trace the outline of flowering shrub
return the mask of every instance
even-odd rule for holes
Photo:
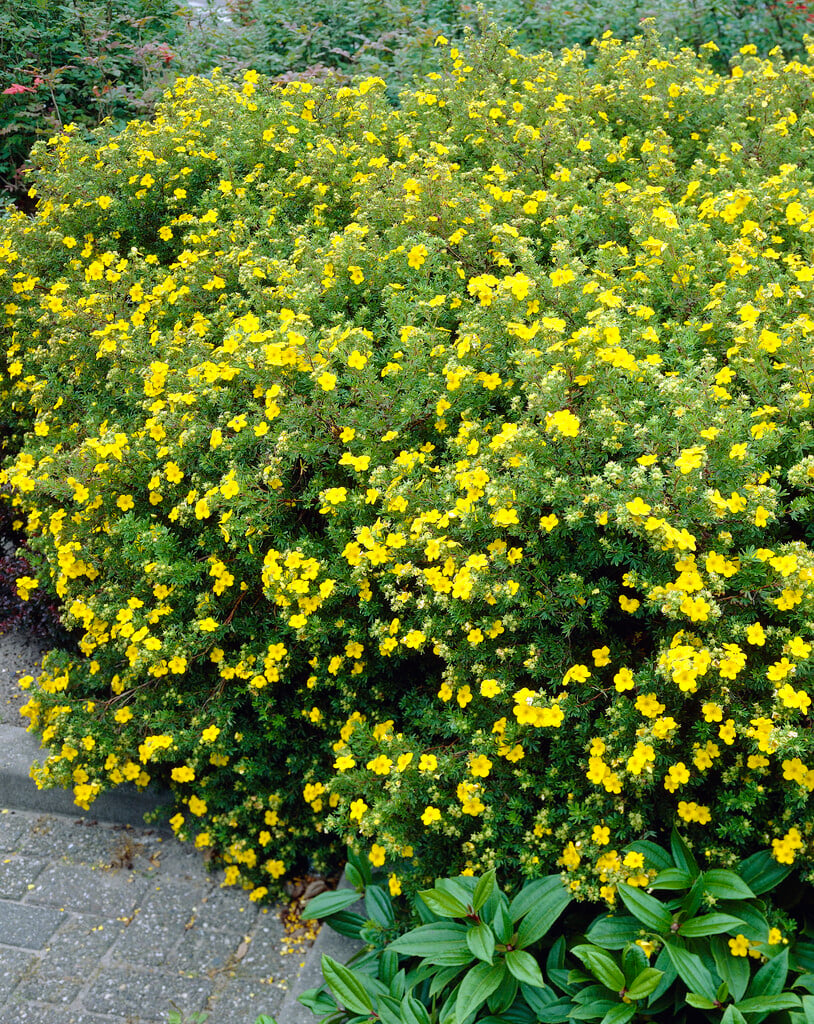
[[[80,655],[53,651],[25,712],[54,753],[36,773],[38,783],[72,785],[80,807],[120,782],[170,781],[177,795],[176,834],[224,857],[229,881],[252,887],[259,900],[300,854],[315,854],[328,833],[369,844],[373,864],[395,863],[390,881],[500,866],[507,879],[563,870],[576,896],[614,900],[616,883],[649,884],[617,850],[678,823],[706,866],[728,867],[760,847],[812,873],[814,742],[809,726],[814,562],[811,520],[814,456],[811,420],[814,193],[809,165],[811,64],[743,52],[725,77],[689,51],[666,51],[651,33],[626,46],[609,36],[597,43],[591,65],[580,49],[526,58],[493,33],[463,52],[443,42],[444,66],[391,110],[376,78],[347,87],[273,86],[250,71],[237,86],[221,77],[179,80],[153,120],[91,146],[66,131],[39,152],[37,216],[7,219],[0,242],[0,307],[9,342],[3,374],[8,486],[37,563],[19,586],[23,597],[43,587],[61,598],[66,626],[80,630]]]

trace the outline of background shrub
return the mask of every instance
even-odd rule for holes
[[[316,854],[325,832],[371,843],[371,860],[397,862],[391,880],[501,865],[509,879],[564,869],[577,896],[613,900],[616,882],[646,885],[616,851],[679,820],[706,864],[727,865],[763,846],[809,873],[814,773],[809,711],[812,593],[811,279],[810,64],[744,53],[725,77],[689,51],[670,52],[651,33],[628,46],[610,37],[583,51],[523,56],[496,33],[443,53],[443,68],[390,109],[381,79],[346,86],[273,85],[249,71],[236,86],[223,77],[179,80],[153,120],[89,144],[68,131],[39,151],[37,216],[9,218],[0,248],[2,304],[9,339],[2,400],[24,439],[9,438],[6,478],[38,564],[20,590],[51,589],[61,600],[83,656],[54,651],[26,711],[55,753],[38,772],[39,783],[72,785],[80,806],[123,779],[172,781],[178,797],[175,831],[221,853],[230,879],[264,892],[298,855]]]

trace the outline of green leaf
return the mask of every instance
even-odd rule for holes
[[[710,913],[687,921],[681,922],[678,933],[686,938],[694,938],[703,937],[736,931],[743,922],[738,918],[726,914]]]
[[[788,970],[788,964],[789,958],[788,949],[784,948],[781,953],[764,964],[753,978],[746,994],[748,998],[763,996],[774,996],[782,992],[785,986]]]
[[[354,889],[359,890],[363,889],[366,883],[363,877],[354,865],[350,863],[347,863],[345,869],[345,874],[348,880]]]
[[[483,922],[469,927],[466,933],[466,942],[470,951],[480,960],[492,964],[495,948],[495,936],[488,924]]]
[[[790,865],[783,865],[776,861],[768,850],[764,850],[749,857],[740,863],[737,873],[742,880],[751,890],[756,895],[760,895],[769,891],[777,885],[791,873],[794,868]]]
[[[606,1014],[620,1005],[618,1002],[608,999],[595,999],[589,1001],[573,1010],[569,1015],[569,1019],[582,1020],[601,1020]]]
[[[261,1014],[255,1020],[254,1024],[277,1024],[276,1019],[270,1016],[265,1014]]]
[[[390,989],[394,978],[399,971],[399,959],[398,955],[395,951],[388,949],[383,949],[379,955],[378,978]]]
[[[534,908],[539,900],[546,898],[548,894],[563,891],[565,887],[560,874],[548,876],[526,883],[511,902],[509,910],[512,922],[516,922]]]
[[[434,914],[444,918],[466,917],[469,912],[469,907],[454,896],[437,888],[421,891],[417,894]]]
[[[574,1008],[574,1004],[567,997],[563,997],[554,1002],[541,1007],[532,1007],[538,1021],[542,1024],[562,1024],[562,1022],[571,1019]]]
[[[752,1013],[768,1013],[792,1009],[799,1009],[801,1005],[799,997],[790,993],[772,995],[765,995],[747,998],[735,1004],[738,1010],[743,1014]]]
[[[640,946],[634,943],[629,946],[624,950],[622,958],[622,968],[625,979],[625,987],[629,989],[634,980],[642,971],[650,966],[648,958]]]
[[[501,902],[497,907],[491,923],[493,929],[499,941],[505,943],[509,942],[513,933],[513,925],[508,908]]]
[[[749,899],[755,895],[746,883],[734,872],[723,869],[713,869],[702,874],[703,885],[706,892],[721,899]]]
[[[472,899],[472,907],[475,912],[479,911],[489,898],[496,887],[496,873],[494,868],[485,874],[479,879],[474,891]]]
[[[377,1021],[379,1021],[383,1024],[403,1024],[403,1019],[399,1000],[389,996],[378,998],[376,1005]]]
[[[614,961],[609,955],[593,945],[582,944],[572,948],[571,953],[577,957],[597,980],[614,992],[620,992],[625,986],[625,981],[623,973]]]
[[[365,892],[365,909],[370,919],[384,928],[389,928],[395,926],[395,916],[390,895],[379,885],[369,885]]]
[[[671,835],[671,850],[675,866],[687,873],[694,878],[699,874],[699,868],[696,860],[687,844],[674,828]]]
[[[324,953],[321,962],[323,978],[336,998],[341,1003],[349,1010],[354,1013],[365,1014],[373,1010],[373,1003],[363,984],[350,969],[338,963]]]
[[[664,890],[680,890],[692,888],[693,880],[692,875],[678,868],[671,867],[660,872],[650,884],[650,888]]]
[[[519,985],[517,979],[512,976],[507,972],[497,989],[490,996],[487,1001],[487,1005],[491,1014],[501,1014],[511,1009],[517,1000]]]
[[[404,934],[389,945],[389,949],[405,955],[429,958],[440,953],[462,950],[468,952],[466,941],[467,926],[456,922],[438,922],[432,924],[422,925]]]
[[[659,984],[663,976],[663,972],[653,967],[645,967],[636,977],[627,989],[627,996],[634,1000],[639,1000],[645,998],[655,991]]]
[[[673,860],[668,852],[663,848],[648,840],[638,840],[625,847],[625,852],[637,852],[641,853],[645,856],[646,866],[654,868],[660,872],[669,869],[673,867]]]
[[[717,936],[712,939],[710,946],[718,973],[727,985],[732,996],[736,1002],[744,996],[751,976],[750,962],[748,957],[735,957],[731,955],[727,940]]]
[[[347,862],[352,865],[363,879],[365,885],[372,883],[372,867],[369,858],[360,855],[349,846],[347,849]]]
[[[524,948],[536,942],[545,935],[571,902],[572,898],[560,880],[559,888],[551,888],[539,895],[537,901],[523,916],[518,927],[516,944],[518,948]],[[510,906],[510,914],[514,913]]]
[[[641,925],[635,917],[625,915],[613,916],[604,914],[593,921],[586,933],[586,937],[594,944],[610,950],[622,949],[629,943],[640,937],[642,930]]]
[[[326,924],[334,931],[341,935],[355,939],[360,939],[360,931],[366,924],[366,919],[356,912],[345,910],[331,915],[326,920]]]
[[[673,919],[671,914],[658,900],[639,889],[620,882],[617,887],[622,900],[629,911],[648,929],[660,933],[669,931]]]
[[[466,974],[461,983],[458,993],[455,1008],[457,1020],[461,1022],[465,1021],[468,1016],[477,1010],[498,987],[503,979],[506,969],[502,962],[491,966],[484,963],[479,963]]]
[[[665,947],[678,975],[690,991],[697,992],[714,1001],[716,995],[717,985],[698,955],[680,947],[669,944]]]
[[[360,900],[360,896],[356,891],[343,889],[338,891],[324,892],[310,899],[306,905],[301,917],[305,920],[324,918],[348,908]]]
[[[632,1004],[620,1004],[608,1011],[602,1019],[601,1024],[627,1024],[637,1012],[637,1008]]]
[[[690,1005],[696,1008],[703,1009],[714,1009],[717,1005],[715,1000],[707,998],[708,997],[692,992],[688,992],[685,997],[685,1001]]]
[[[518,950],[512,950],[505,953],[505,964],[512,976],[522,983],[531,987],[540,988],[545,987],[540,968],[536,959],[529,953]]]
[[[737,930],[754,942],[765,942],[769,928],[768,922],[762,910],[764,904],[742,900],[734,900],[732,901],[723,901],[718,909],[724,913],[728,913],[741,919],[742,923]]]
[[[746,1020],[741,1012],[733,1005],[729,1005],[726,1009],[721,1019],[721,1024],[747,1024]]]
[[[814,1024],[814,996],[810,995],[804,995],[802,998],[802,1007],[805,1020],[805,1024]]]
[[[431,1019],[427,1010],[423,1004],[408,992],[401,1001],[401,1011],[403,1020],[403,1024],[431,1024]]]

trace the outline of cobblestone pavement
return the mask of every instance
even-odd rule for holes
[[[173,1007],[187,1015],[208,1010],[207,1024],[252,1024],[260,1013],[275,1015],[304,958],[303,948],[289,945],[278,907],[257,908],[243,891],[220,887],[221,875],[207,873],[199,851],[188,849],[164,831],[109,825],[58,815],[0,809],[0,1024],[166,1024]]]

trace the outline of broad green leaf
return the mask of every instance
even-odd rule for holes
[[[359,901],[360,897],[356,891],[343,889],[335,891],[321,893],[309,900],[301,915],[303,919],[308,920],[323,918],[348,908]]]
[[[539,1016],[542,1009],[549,1006],[562,1001],[549,987],[543,989],[527,986],[520,982],[520,992],[526,1003],[533,1012]]]
[[[403,1024],[431,1024],[431,1019],[426,1009],[423,1004],[408,992],[401,1001],[401,1011],[403,1020]]]
[[[748,957],[736,957],[732,956],[726,939],[716,935],[712,940],[710,945],[717,971],[720,976],[728,986],[730,994],[736,1002],[744,996],[751,976],[750,961]]]
[[[617,887],[622,900],[629,911],[649,930],[660,933],[669,931],[673,919],[671,914],[658,900],[639,889],[620,882]]]
[[[625,852],[640,852],[645,856],[646,866],[653,868],[660,872],[669,869],[673,867],[673,860],[668,852],[663,848],[648,840],[637,840],[625,847]]]
[[[681,922],[678,933],[686,938],[692,938],[703,937],[730,932],[736,932],[743,922],[738,918],[726,914],[710,913],[687,921]]]
[[[769,926],[765,915],[762,911],[763,904],[742,900],[734,900],[730,901],[722,901],[718,908],[720,912],[730,914],[739,918],[743,922],[737,930],[754,942],[764,942],[768,934]]]
[[[462,1022],[485,1002],[489,995],[497,989],[503,979],[506,969],[502,962],[491,966],[480,962],[468,972],[463,979],[459,988],[455,1006],[455,1010],[458,1021]]]
[[[369,858],[361,855],[355,851],[351,847],[347,847],[347,862],[352,865],[363,879],[365,885],[372,883],[372,867]]]
[[[636,1007],[631,1004],[620,1004],[608,1011],[602,1019],[601,1024],[626,1024],[636,1014]]]
[[[384,928],[389,928],[395,926],[395,916],[390,895],[379,885],[369,885],[365,892],[365,909],[370,919]]]
[[[321,962],[323,978],[338,1001],[351,1011],[360,1014],[365,1014],[373,1009],[373,1002],[365,987],[350,969],[338,963],[324,953]]]
[[[564,935],[560,935],[551,947],[548,953],[546,961],[546,970],[549,971],[563,968],[565,963],[565,956],[566,944]]]
[[[693,882],[693,878],[689,873],[678,868],[671,867],[659,872],[655,879],[650,883],[650,888],[661,890],[682,890],[691,888]]]
[[[802,998],[802,1007],[805,1020],[805,1024],[814,1024],[814,996],[810,995],[804,995]]]
[[[469,949],[475,957],[490,964],[492,963],[495,949],[495,936],[488,924],[482,922],[478,924],[470,926],[466,933],[466,942]]]
[[[399,958],[397,953],[390,949],[383,949],[379,956],[378,977],[389,989],[396,975],[399,971]]]
[[[496,887],[496,874],[494,868],[485,874],[479,879],[474,891],[472,899],[472,907],[475,912],[479,911],[489,898]]]
[[[574,1005],[568,998],[564,997],[543,1007],[533,1007],[535,1013],[538,1021],[542,1024],[562,1024],[562,1022],[572,1018]]]
[[[580,959],[590,973],[605,986],[615,992],[619,992],[625,987],[625,981],[623,973],[611,957],[600,949],[592,945],[582,944],[572,948],[571,953]]]
[[[659,984],[663,976],[663,972],[653,967],[645,967],[636,977],[627,989],[627,995],[630,999],[637,1000],[645,998],[655,991]]]
[[[438,953],[460,950],[468,951],[466,940],[467,925],[455,922],[438,922],[414,928],[388,945],[390,949],[406,955],[426,957],[430,957]]]
[[[491,994],[487,1000],[487,1005],[491,1014],[500,1014],[510,1009],[516,1002],[519,984],[516,978],[507,973],[494,993]]]
[[[788,970],[788,964],[789,958],[788,949],[784,948],[781,953],[764,964],[753,978],[746,994],[747,998],[762,996],[774,996],[782,992],[785,986]]]
[[[593,921],[586,933],[586,937],[594,944],[610,950],[622,949],[629,943],[634,941],[641,936],[642,928],[638,920],[634,917],[625,915],[613,916],[604,914]]]
[[[757,853],[742,861],[736,873],[755,895],[760,895],[769,891],[790,874],[793,869],[792,865],[783,865],[776,861],[768,850]]]
[[[383,1024],[403,1024],[400,1001],[390,996],[378,998],[376,1005],[377,1024],[379,1020]]]
[[[438,970],[435,966],[431,966],[429,977],[432,979],[430,984],[429,993],[430,998],[432,998],[444,990],[461,973],[462,965],[455,965]]]
[[[605,998],[593,1000],[577,1007],[570,1013],[569,1017],[578,1020],[601,1020],[606,1014],[620,1005],[617,1001]]]
[[[657,987],[648,999],[648,1007],[650,1007],[669,991],[677,977],[677,973],[671,959],[668,954],[666,945],[661,947],[655,962],[654,967],[663,972],[663,976],[660,981]]]
[[[794,944],[791,955],[791,961],[796,969],[803,971],[814,972],[814,943],[802,941],[799,941]]]
[[[347,863],[345,869],[345,874],[352,887],[356,890],[362,890],[365,886],[366,882],[362,875],[354,865],[350,863]]]
[[[703,885],[706,892],[721,899],[749,899],[755,895],[746,883],[734,872],[723,869],[713,869],[702,874]]]
[[[752,1013],[769,1013],[792,1009],[799,1009],[801,1005],[799,997],[790,993],[785,993],[774,995],[766,995],[748,998],[738,1002],[735,1007],[743,1014]]]
[[[801,987],[805,989],[810,993],[814,993],[814,974],[810,973],[806,973],[797,977],[791,986],[793,988]]]
[[[641,947],[634,943],[624,950],[622,958],[622,968],[625,979],[625,985],[628,989],[635,979],[642,971],[650,966],[648,958]]]
[[[500,942],[508,943],[513,935],[513,926],[509,910],[502,902],[498,906],[491,921],[492,928]]]
[[[685,997],[685,1001],[690,1005],[696,1008],[710,1010],[716,1007],[716,1001],[694,992],[688,992]]]
[[[729,1005],[726,1009],[721,1019],[721,1024],[747,1024],[746,1020],[742,1013],[733,1005]]]
[[[435,915],[446,918],[466,917],[469,911],[469,907],[456,897],[438,888],[428,890],[420,891],[418,895]]]
[[[559,889],[553,888],[539,895],[537,901],[523,916],[518,927],[516,944],[518,948],[524,948],[536,942],[545,935],[571,902],[571,896],[560,881]]]
[[[544,987],[544,983],[539,965],[535,958],[528,953],[520,950],[513,950],[505,953],[505,964],[512,976],[524,984],[533,987],[540,988]]]
[[[366,919],[361,915],[353,911],[345,910],[331,915],[327,918],[325,923],[334,931],[341,935],[355,939],[360,939],[360,932],[366,924]]]
[[[691,851],[683,839],[674,827],[671,836],[671,850],[675,866],[689,874],[694,878],[699,874],[699,870],[698,865]]]
[[[698,992],[710,999],[715,999],[718,982],[714,981],[711,975],[698,955],[680,947],[669,944],[665,947],[678,975],[690,991]]]
[[[536,906],[539,901],[544,899],[551,893],[566,891],[560,874],[548,876],[526,883],[511,902],[509,910],[512,922],[516,922]]]

